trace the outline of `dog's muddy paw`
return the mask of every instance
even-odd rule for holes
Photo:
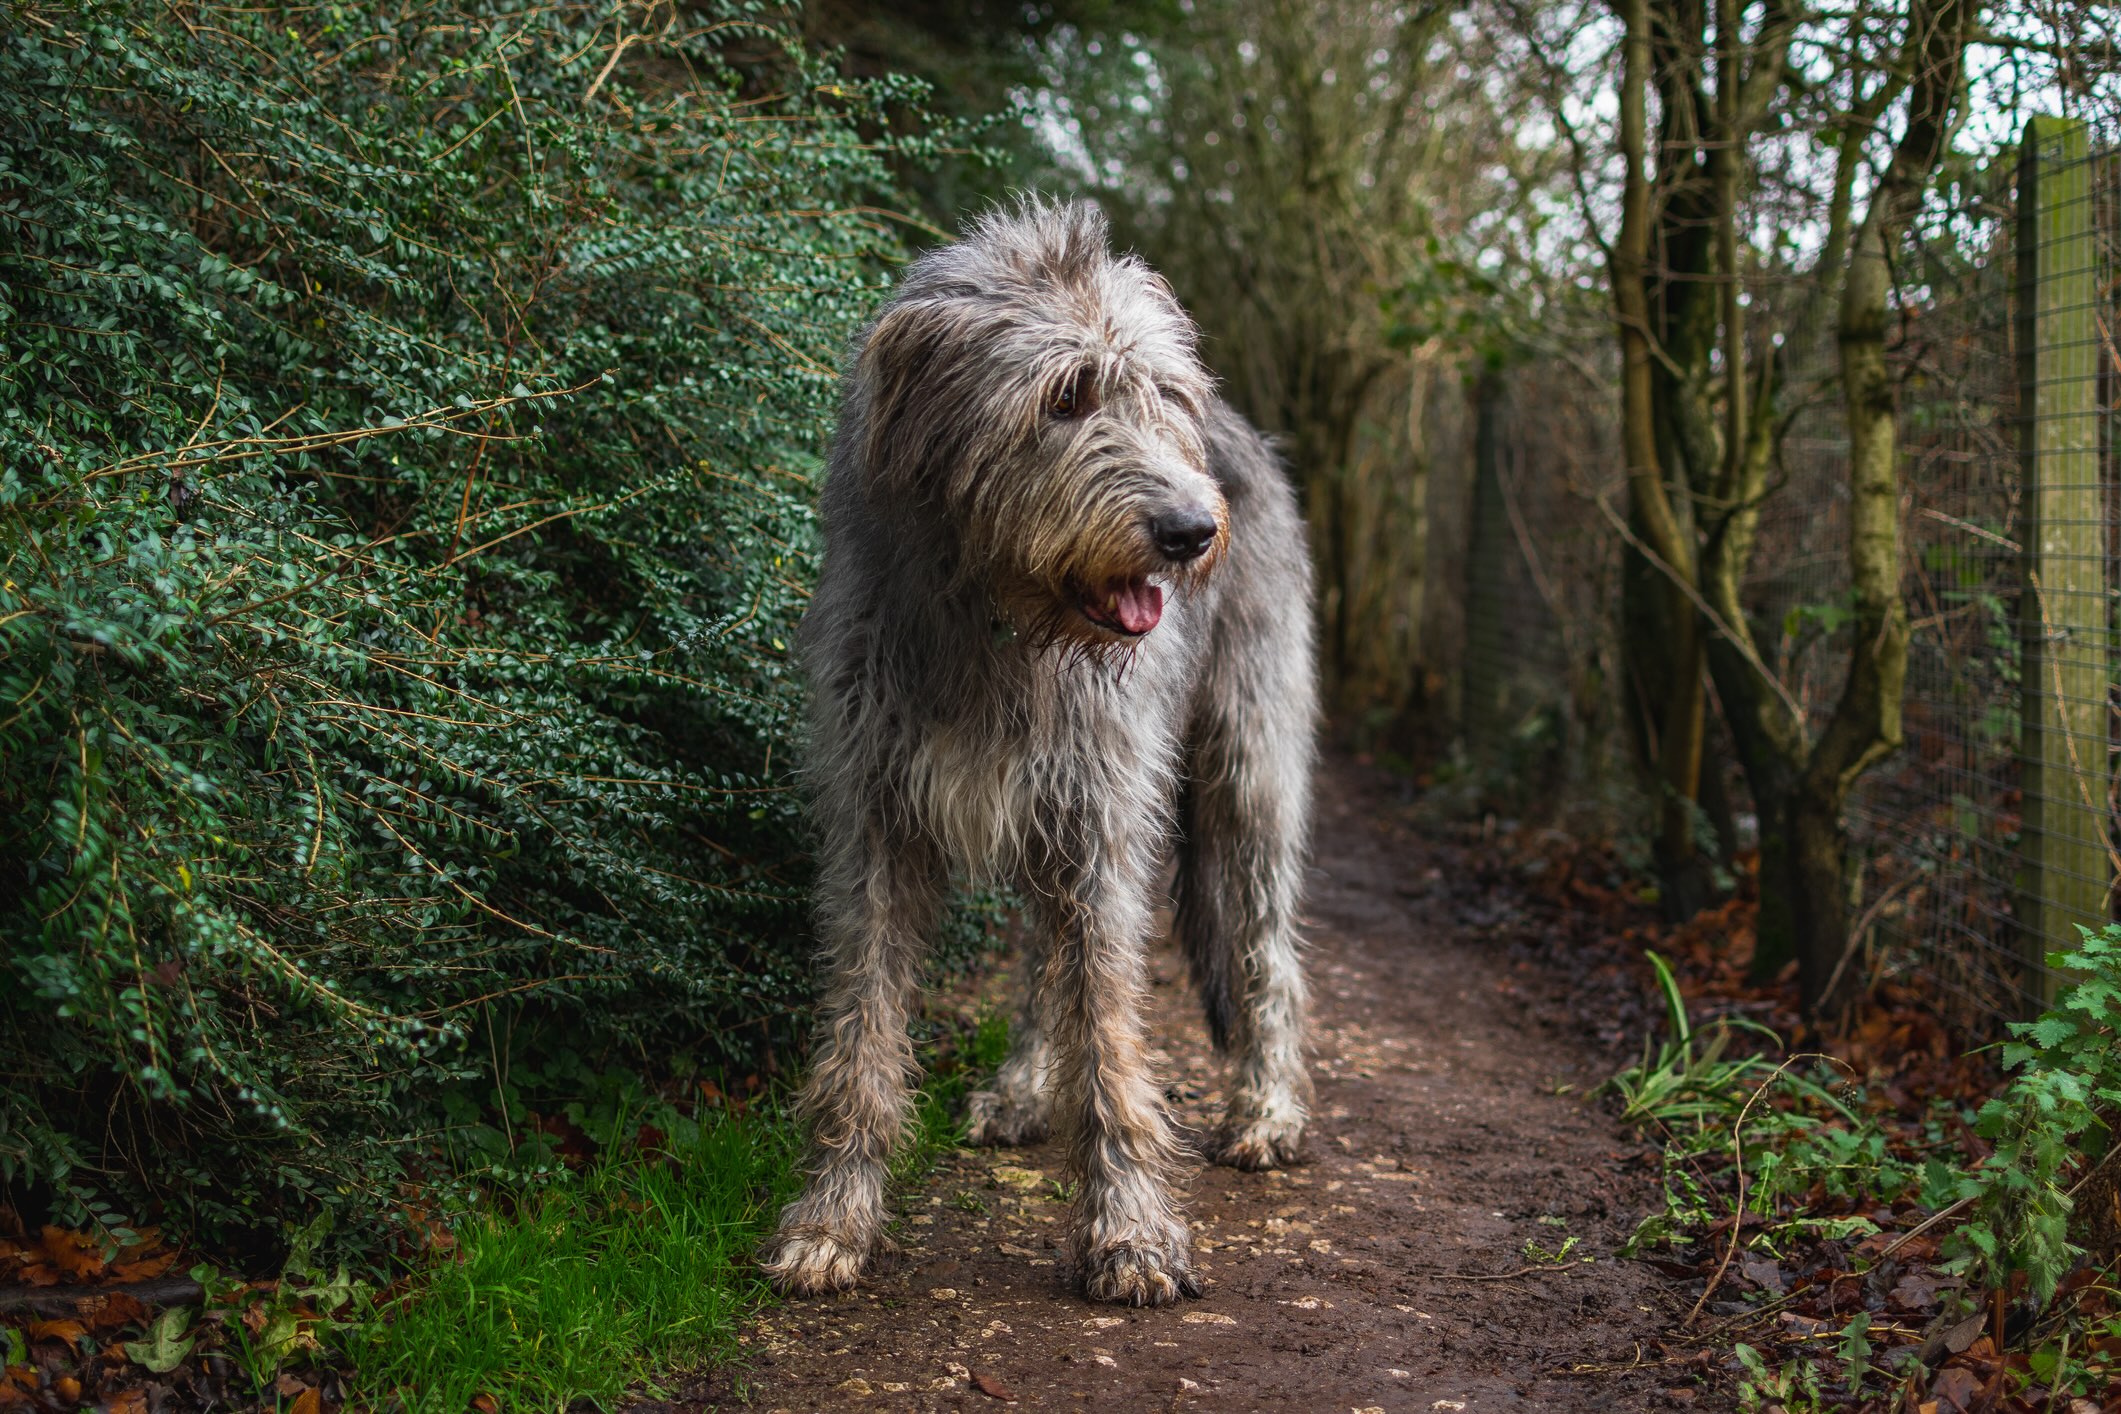
[[[866,1253],[840,1238],[812,1227],[778,1233],[761,1253],[761,1267],[774,1289],[784,1296],[797,1297],[828,1295],[848,1291],[856,1285]]]
[[[970,1144],[985,1147],[1016,1147],[1040,1142],[1048,1136],[1050,1129],[1048,1107],[1043,1095],[1028,1101],[1000,1091],[976,1091],[967,1100],[967,1134]]]
[[[1181,1297],[1200,1297],[1203,1288],[1183,1246],[1167,1248],[1125,1242],[1112,1244],[1090,1255],[1082,1269],[1083,1294],[1092,1301],[1138,1307],[1171,1305]]]
[[[1239,1121],[1226,1121],[1214,1134],[1208,1148],[1215,1163],[1247,1171],[1258,1171],[1291,1166],[1301,1157],[1304,1123],[1302,1119],[1289,1120],[1268,1117]]]

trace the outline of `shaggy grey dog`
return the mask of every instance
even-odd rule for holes
[[[1175,925],[1218,1047],[1235,1057],[1230,1103],[1209,1151],[1218,1161],[1254,1170],[1288,1162],[1298,1150],[1311,1089],[1302,1057],[1305,993],[1295,921],[1307,836],[1316,700],[1310,571],[1293,495],[1269,446],[1216,396],[1195,351],[1196,330],[1167,286],[1137,258],[1113,256],[1097,209],[1032,202],[979,220],[960,243],[921,257],[852,351],[822,505],[826,556],[801,645],[812,694],[808,773],[821,855],[816,912],[829,970],[802,1110],[811,1128],[807,1190],[785,1210],[764,1261],[784,1293],[851,1288],[882,1227],[887,1167],[916,1070],[906,1022],[919,966],[954,876],[1013,882],[1031,903],[1036,940],[1012,1056],[970,1109],[975,1140],[1011,1144],[1062,1132],[1075,1187],[1068,1245],[1081,1286],[1094,1300],[1157,1305],[1200,1292],[1172,1188],[1182,1153],[1145,1054],[1144,977],[1164,863],[1176,849]]]

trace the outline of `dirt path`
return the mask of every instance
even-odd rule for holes
[[[1569,1033],[1534,1020],[1545,982],[1457,923],[1457,852],[1380,823],[1378,802],[1354,770],[1342,767],[1325,783],[1310,903],[1318,1107],[1306,1165],[1284,1175],[1202,1169],[1188,1200],[1206,1297],[1159,1311],[1091,1307],[1074,1294],[1060,1252],[1059,1152],[1050,1147],[956,1155],[902,1206],[901,1253],[843,1301],[793,1303],[767,1312],[746,1337],[752,1359],[705,1402],[765,1409],[997,1409],[1006,1395],[1028,1408],[1123,1410],[1610,1410],[1668,1407],[1652,1371],[1570,1371],[1573,1366],[1624,1366],[1673,1319],[1653,1272],[1609,1259],[1650,1200],[1646,1185],[1621,1160],[1631,1147],[1601,1111],[1575,1098],[1608,1067]],[[1177,957],[1166,949],[1156,956],[1155,1031],[1182,1119],[1204,1129],[1220,1111],[1220,1081]],[[1528,1243],[1552,1253],[1577,1240],[1560,1265],[1528,1258]]]

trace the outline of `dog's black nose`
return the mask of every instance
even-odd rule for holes
[[[1203,507],[1196,506],[1157,515],[1150,523],[1151,536],[1158,550],[1167,558],[1176,562],[1187,562],[1198,558],[1210,548],[1218,531],[1218,523],[1213,513]]]

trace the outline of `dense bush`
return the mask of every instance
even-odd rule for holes
[[[829,420],[836,353],[886,276],[897,242],[885,217],[895,85],[845,85],[755,7],[493,2],[294,6],[29,2],[0,37],[0,1055],[0,1178],[73,1221],[162,1211],[186,1225],[241,1226],[330,1206],[374,1212],[394,1202],[404,1168],[444,1149],[449,1087],[539,1062],[524,1033],[650,1054],[707,1043],[707,1059],[755,1059],[802,997],[801,836],[785,773],[795,694],[785,655],[815,549],[808,494]]]

